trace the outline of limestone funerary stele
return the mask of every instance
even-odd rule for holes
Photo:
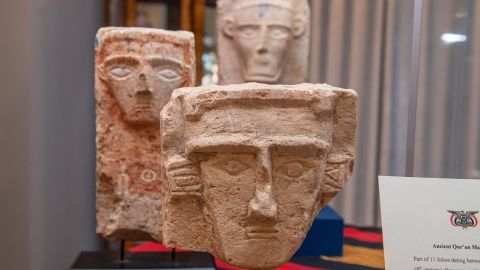
[[[192,33],[183,31],[175,32],[155,29],[135,28],[117,28],[109,27],[99,29],[96,39],[95,80],[97,146],[96,183],[97,232],[106,238],[119,239],[155,239],[161,241],[161,191],[162,183],[160,165],[160,143],[159,120],[160,111],[168,101],[173,90],[179,87],[194,86],[194,39]]]
[[[289,260],[301,244],[319,210],[330,201],[345,184],[352,174],[355,152],[356,103],[357,99],[356,91],[332,87],[324,84],[274,85],[247,83],[237,85],[184,88],[175,90],[171,99],[161,112],[161,133],[162,169],[164,173],[163,240],[166,246],[210,252],[228,263],[242,268],[274,268]]]

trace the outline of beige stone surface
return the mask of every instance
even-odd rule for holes
[[[301,244],[315,217],[321,208],[328,203],[345,184],[352,174],[355,152],[356,102],[356,91],[337,88],[324,84],[272,85],[252,83],[234,85],[175,89],[170,101],[161,111],[162,163],[164,176],[163,235],[164,245],[199,251],[208,251],[230,264],[245,268],[273,268],[290,259]]]
[[[96,81],[95,85],[96,107],[96,144],[97,148],[96,183],[97,233],[107,238],[118,239],[147,239],[154,238],[161,241],[161,191],[162,183],[160,161],[160,152],[159,113],[168,101],[174,88],[194,85],[194,39],[192,33],[181,31],[176,32],[155,29],[137,28],[100,28],[96,38]]]
[[[305,82],[307,77],[310,28],[310,10],[307,0],[217,0],[217,27],[219,74],[219,84],[230,84],[248,82],[255,82],[275,84],[295,84]]]

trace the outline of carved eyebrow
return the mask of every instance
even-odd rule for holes
[[[284,27],[290,29],[291,29],[291,24],[286,23],[277,21],[270,21],[272,22],[267,21],[266,23],[267,27],[276,27],[274,26],[280,27]],[[252,27],[260,27],[261,23],[262,22],[256,21],[243,21],[237,23],[237,27],[251,26]]]
[[[111,56],[109,57],[104,61],[105,65],[109,65],[122,62],[129,62],[134,64],[138,64],[140,61],[138,58],[130,55],[114,55],[116,56]]]
[[[150,56],[152,57],[147,57],[147,61],[151,64],[171,64],[177,67],[178,68],[183,69],[184,65],[180,60],[171,57],[159,56]]]
[[[291,29],[291,26],[289,25],[279,23],[275,22],[276,23],[267,24],[268,29],[269,28],[278,27],[285,28],[289,30]]]
[[[254,152],[258,151],[258,146],[252,144],[248,142],[251,141],[250,137],[242,135],[233,136],[229,136],[217,135],[218,136],[198,137],[190,140],[185,144],[185,148],[187,153],[200,152],[222,152],[226,147],[230,150],[227,152]]]
[[[276,147],[302,149],[303,148],[313,148],[319,151],[324,151],[330,149],[331,144],[321,138],[304,136],[304,135],[269,136],[265,138],[268,143],[261,142],[263,140],[257,140],[247,135],[226,136],[218,135],[217,136],[199,137],[188,141],[185,146],[187,153],[198,152],[216,152],[221,151],[227,147],[234,151],[237,152],[248,152],[257,151],[265,146],[271,148]],[[256,141],[256,143],[252,143],[252,141]]]
[[[301,135],[295,135],[293,136],[269,136],[268,138],[274,142],[272,145],[274,147],[299,148],[314,148],[320,151],[322,151],[330,149],[331,145],[330,143],[320,138],[316,137],[312,137]]]
[[[260,23],[256,22],[246,22],[242,23],[238,23],[237,26],[238,27],[251,27],[260,28]]]

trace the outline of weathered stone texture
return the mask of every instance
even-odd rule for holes
[[[306,81],[308,68],[309,41],[310,31],[310,11],[307,0],[217,0],[217,27],[219,74],[220,84],[228,84],[248,82],[256,82],[276,84],[291,84],[302,83]]]
[[[137,28],[100,28],[97,34],[96,43],[96,81],[95,85],[97,146],[96,184],[97,232],[106,238],[139,240],[153,238],[161,241],[162,222],[161,217],[162,179],[160,162],[160,148],[159,117],[160,111],[168,101],[172,92],[175,88],[194,85],[194,41],[192,33],[181,31],[175,32],[155,29]]]
[[[332,199],[345,184],[352,174],[354,159],[357,94],[352,90],[341,89],[324,84],[274,85],[249,83],[237,85],[184,88],[175,90],[170,101],[161,112],[162,164],[164,174],[163,237],[165,245],[199,251],[208,251],[230,264],[246,268],[273,268],[287,261],[299,247],[319,210]]]

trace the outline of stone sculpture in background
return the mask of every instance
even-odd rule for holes
[[[175,90],[170,101],[163,109],[161,115],[162,170],[164,174],[163,241],[166,246],[210,252],[230,264],[245,268],[273,268],[289,260],[301,244],[319,210],[330,201],[345,184],[351,175],[354,161],[357,94],[352,90],[340,89],[325,84],[273,85],[249,83],[237,85],[184,88]]]
[[[220,84],[227,84],[247,82],[258,82],[276,84],[293,84],[305,82],[307,78],[310,28],[310,12],[307,0],[217,0],[217,27],[219,70],[219,76]]]
[[[96,184],[97,233],[109,239],[129,239],[133,240],[152,239],[161,240],[161,191],[162,183],[160,165],[160,146],[159,117],[161,109],[168,101],[174,88],[186,86],[193,86],[195,74],[194,59],[194,39],[192,33],[181,31],[176,32],[142,28],[102,28],[97,32],[96,49],[96,81],[95,85],[96,107],[96,143],[97,147]]]

